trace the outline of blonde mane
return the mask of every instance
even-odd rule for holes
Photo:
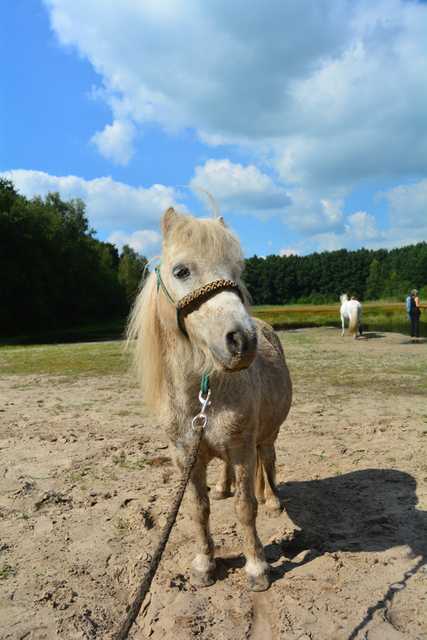
[[[209,371],[213,365],[213,361],[189,340],[181,334],[177,325],[174,332],[167,332],[162,325],[159,310],[166,305],[171,305],[164,296],[158,301],[157,282],[154,270],[148,277],[134,304],[129,317],[126,333],[127,345],[133,344],[134,360],[144,399],[148,407],[153,410],[164,382],[167,355],[173,354],[174,360],[180,362],[187,375],[196,374],[200,379],[204,372]],[[236,273],[235,280],[243,290],[246,300],[246,305],[249,306],[249,295],[240,278],[243,264],[243,253],[239,240],[221,218],[196,218],[192,215],[177,214],[177,219],[168,236],[167,244],[163,249],[163,256],[176,247],[192,247],[193,255],[199,264],[214,265],[220,263],[232,264]]]

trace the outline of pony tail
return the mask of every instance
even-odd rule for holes
[[[349,330],[353,337],[356,337],[358,322],[357,308],[354,308],[354,311],[350,319],[349,326]]]

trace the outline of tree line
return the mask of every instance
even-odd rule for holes
[[[28,199],[18,193],[11,181],[0,178],[0,330],[2,335],[15,335],[26,332],[71,328],[123,319],[127,314],[132,300],[139,286],[148,260],[125,245],[120,255],[115,245],[96,239],[87,219],[84,201],[77,199],[61,200],[59,193],[50,193],[43,199],[39,196]]]
[[[146,272],[147,259],[125,244],[120,255],[116,246],[93,237],[96,232],[90,228],[83,200],[77,199],[61,200],[59,193],[49,193],[44,199],[38,196],[28,199],[18,193],[11,181],[0,178],[0,335],[9,335],[46,330],[64,329],[124,320]],[[301,256],[284,256],[270,255],[265,258],[254,256],[245,260],[243,279],[256,305],[300,303],[323,304],[338,302],[341,293],[353,295],[362,301],[386,298],[404,301],[412,288],[418,288],[422,299],[427,298],[427,243],[420,243],[389,251],[385,249],[348,251],[344,249]]]
[[[315,253],[305,256],[292,255],[288,256],[269,255],[265,258],[254,256],[245,260],[244,281],[256,305],[290,304],[296,303],[325,304],[339,301],[340,293],[347,293],[351,296],[356,296],[360,301],[369,300],[389,299],[403,302],[413,288],[418,288],[423,299],[427,298],[427,242],[421,242],[417,244],[391,250],[384,249],[372,250],[362,249],[351,252],[345,249],[329,252]]]

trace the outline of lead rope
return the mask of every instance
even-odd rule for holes
[[[205,411],[210,404],[210,398],[211,392],[209,388],[209,380],[207,374],[203,374],[201,389],[199,395],[199,400],[202,405],[200,413],[195,416],[192,421],[192,428],[194,432],[190,445],[185,467],[181,477],[177,495],[172,507],[166,523],[162,530],[157,548],[153,556],[148,569],[122,626],[113,640],[125,640],[138,615],[145,597],[149,589],[161,559],[171,531],[174,524],[193,468],[196,462],[198,451],[204,430],[208,421]],[[196,423],[201,420],[200,424]]]

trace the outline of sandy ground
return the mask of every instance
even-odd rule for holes
[[[233,498],[213,503],[211,520],[217,558],[216,584],[197,592],[189,583],[189,565],[194,553],[193,527],[184,501],[149,594],[128,637],[182,640],[195,637],[203,639],[368,640],[425,640],[427,636],[427,408],[424,397],[411,384],[411,374],[399,372],[403,362],[427,363],[427,344],[412,344],[398,334],[366,334],[356,341],[340,337],[338,330],[308,329],[281,335],[294,383],[294,404],[277,440],[277,481],[284,510],[278,518],[268,518],[262,504],[259,508],[258,531],[271,567],[272,587],[265,593],[251,593],[246,588],[240,526],[233,511]],[[1,380],[0,487],[0,639],[111,638],[124,618],[156,545],[178,485],[178,475],[170,463],[166,439],[154,420],[142,414],[139,391],[131,374],[124,377],[79,378],[6,376]],[[353,371],[362,386],[340,381],[340,370]],[[208,470],[211,485],[216,481],[220,467],[215,461]],[[336,376],[322,375],[322,366],[336,362]]]

